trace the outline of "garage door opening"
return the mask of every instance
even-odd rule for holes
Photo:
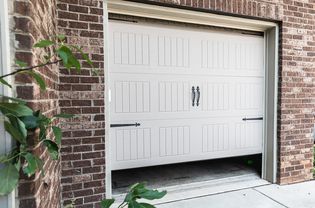
[[[226,180],[238,183],[248,181],[252,186],[268,183],[260,178],[264,173],[264,149],[265,89],[265,63],[266,37],[264,32],[256,32],[187,24],[125,16],[121,22],[121,15],[111,15],[108,25],[109,51],[108,55],[109,79],[110,130],[109,137],[110,150],[111,190],[114,195],[119,195],[125,192],[127,187],[136,182],[147,181],[152,188],[167,187],[190,186],[206,182],[210,184]]]
[[[261,174],[261,154],[254,155],[210,160],[176,164],[157,166],[131,169],[114,171],[112,173],[112,187],[113,195],[117,197],[126,193],[131,184],[137,183],[141,181],[147,182],[148,187],[156,189],[169,190],[172,192],[179,192],[183,191],[183,187],[189,186],[191,190],[199,188],[201,183],[204,186],[211,186],[219,180],[221,181],[221,185],[226,185],[226,183],[235,182],[247,182],[252,181],[252,185],[261,185],[262,181],[260,180]]]

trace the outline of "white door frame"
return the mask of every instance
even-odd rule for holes
[[[262,178],[272,183],[276,183],[277,163],[277,117],[278,61],[278,45],[279,29],[277,23],[261,20],[251,19],[240,17],[224,15],[192,10],[160,6],[121,0],[104,0],[104,43],[104,58],[105,94],[105,119],[106,123],[105,128],[106,174],[105,178],[106,184],[106,198],[112,197],[111,179],[111,155],[109,134],[110,130],[110,113],[109,68],[109,51],[108,47],[109,43],[108,36],[109,32],[108,25],[108,13],[112,13],[143,17],[180,22],[214,26],[255,31],[264,32],[265,36],[265,84],[264,121],[264,140],[262,168]]]
[[[0,57],[1,61],[0,62],[0,74],[8,74],[11,70],[11,64],[10,47],[9,24],[9,0],[1,0],[0,3]],[[8,195],[9,196],[0,197],[0,207],[14,208],[16,206],[15,201],[16,203],[15,191]],[[12,144],[9,133],[1,134],[0,143],[4,144],[4,148],[0,148],[0,155],[10,151],[13,144]],[[6,87],[1,87],[0,90],[3,95],[10,96],[12,95],[12,91]],[[0,126],[1,131],[5,131],[4,130],[3,126]],[[7,77],[7,81],[11,82],[10,77]]]

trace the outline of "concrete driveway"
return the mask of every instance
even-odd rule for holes
[[[210,195],[206,196],[187,199],[161,204],[156,207],[161,208],[315,208],[315,181],[311,181],[302,183],[290,185],[285,185],[281,186],[273,184],[266,185],[250,188],[246,188],[241,190],[235,191],[231,191],[223,193]]]

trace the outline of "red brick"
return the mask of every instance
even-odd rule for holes
[[[88,7],[73,5],[69,5],[69,11],[73,12],[82,13],[88,13],[89,8]]]

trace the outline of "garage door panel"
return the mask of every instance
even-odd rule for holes
[[[160,81],[158,82],[159,108],[158,106],[159,112],[177,112],[190,111],[191,107],[190,106],[190,93],[191,85],[189,81]]]
[[[173,69],[174,67],[183,68],[188,68],[190,65],[190,40],[187,38],[178,36],[170,35],[158,35],[157,39],[157,43],[153,43],[154,46],[157,45],[157,49],[156,47],[157,52],[158,66],[161,67],[170,67],[167,69]],[[156,53],[151,54],[154,56],[155,54]]]
[[[140,127],[134,128],[133,127],[112,129],[114,142],[114,146],[118,151],[112,151],[113,169],[120,169],[161,164],[167,164],[175,162],[179,162],[218,158],[241,155],[262,153],[261,135],[254,135],[261,130],[262,121],[254,121],[246,122],[235,119],[232,121],[227,122],[226,119],[218,118],[212,119],[168,120],[167,126],[165,120],[155,121],[144,121]]]
[[[122,72],[123,70],[136,71],[142,70],[146,71],[155,69],[167,71],[172,71],[178,69],[184,70],[189,69],[191,56],[190,55],[191,51],[190,42],[191,37],[188,35],[182,35],[176,32],[172,29],[163,30],[163,33],[159,29],[148,26],[140,26],[133,24],[124,24],[116,23],[111,25],[111,28],[115,31],[109,35],[110,41],[109,49],[114,52],[110,56],[110,65],[115,65],[116,67],[111,69],[112,72]],[[137,65],[138,70],[131,66]]]
[[[150,82],[142,81],[124,81],[116,80],[118,81],[114,81],[113,91],[115,100],[114,99],[113,105],[113,109],[115,113],[143,113],[150,112]]]
[[[235,102],[234,106],[236,110],[257,110],[258,112],[262,110],[263,108],[263,78],[253,78],[249,79],[243,78],[241,78],[236,81],[233,92],[235,95]]]
[[[190,154],[190,127],[188,126],[173,126],[171,127],[159,127],[159,147],[158,145],[159,151],[159,157],[185,155]]]
[[[113,140],[116,142],[112,144],[115,149],[115,155],[113,155],[113,158],[117,161],[138,160],[143,159],[147,159],[151,157],[151,129],[149,128],[139,128],[135,129],[131,128],[123,128],[119,129],[115,129],[112,134]]]
[[[261,45],[263,45],[263,38],[254,36],[249,38],[245,36],[236,36],[232,34],[222,34],[218,35],[214,33],[205,36],[202,32],[200,38],[201,64],[201,68],[205,71],[215,72],[230,71],[230,73],[234,71],[237,72],[250,72],[258,74],[263,74],[263,59],[262,59],[264,51]]]
[[[238,149],[257,149],[262,151],[262,121],[248,121],[244,122],[236,122],[235,125],[235,148]]]
[[[200,108],[199,110],[205,112],[214,113],[219,112],[223,115],[230,114],[231,116],[237,114],[245,116],[249,114],[255,114],[258,116],[262,114],[263,104],[263,78],[257,77],[252,78],[236,77],[212,77],[207,79],[207,81],[201,81],[199,87],[200,85]]]
[[[210,152],[225,151],[230,149],[229,142],[229,124],[227,123],[214,123],[216,124],[211,124],[203,125],[202,128],[202,151],[205,152]]]
[[[200,109],[203,111],[226,111],[230,110],[230,93],[231,87],[229,83],[214,81],[213,79],[212,81],[204,82],[200,87],[200,94],[201,92],[200,101]]]
[[[189,29],[183,30],[179,28],[173,28],[160,26],[154,27],[147,25],[143,25],[120,23],[111,23],[111,27],[115,31],[110,34],[110,50],[114,52],[110,54],[110,65],[115,65],[109,70],[112,72],[123,72],[142,73],[154,71],[154,73],[175,73],[180,72],[190,74],[195,74],[200,72],[208,74],[234,75],[254,76],[257,75],[263,75],[263,56],[264,52],[262,47],[263,43],[263,38],[254,36],[249,36],[230,33],[207,33]]]
[[[186,113],[186,118],[192,111],[196,110],[192,107],[191,92],[191,87],[194,85],[190,78],[172,77],[168,77],[168,79],[164,79],[160,76],[150,75],[143,75],[141,79],[136,75],[116,74],[112,76],[111,83],[111,112],[114,118],[121,116],[125,118],[140,119],[140,118],[153,119],[161,117],[158,113],[164,113],[163,117],[166,118],[176,117],[181,113]]]

